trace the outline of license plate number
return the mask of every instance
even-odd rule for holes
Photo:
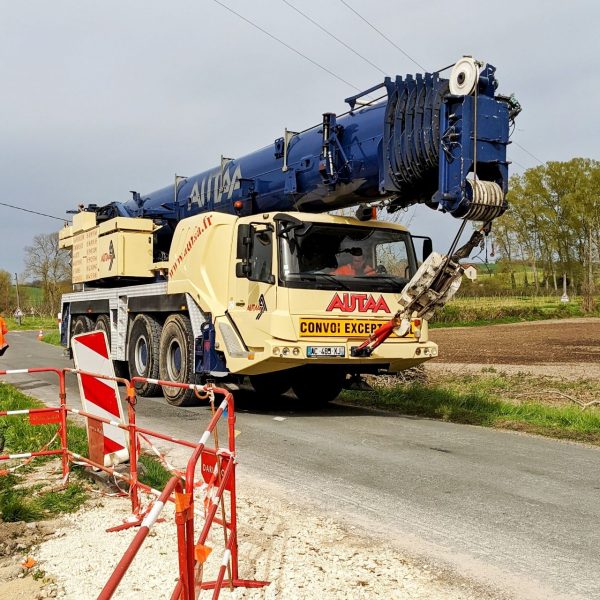
[[[336,357],[345,357],[345,346],[307,346],[307,357],[325,357],[329,356]]]

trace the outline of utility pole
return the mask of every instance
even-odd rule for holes
[[[17,308],[14,315],[16,318],[20,327],[21,321],[23,313],[22,312],[20,306],[19,288],[18,285],[18,276],[16,272],[15,275],[16,292],[17,302]]]
[[[592,227],[590,227],[588,234],[588,255],[587,259],[588,265],[587,280],[587,284],[584,291],[583,308],[585,312],[589,312],[593,311],[595,302],[594,301],[594,291],[595,293],[593,275],[593,256],[592,245],[593,241],[592,236]]]
[[[561,297],[560,301],[563,303],[569,303],[569,297],[567,291],[567,281],[566,274],[564,271],[563,276],[563,294]]]

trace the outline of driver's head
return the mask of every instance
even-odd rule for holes
[[[362,253],[351,257],[353,266],[357,267],[361,267],[363,266],[365,262],[365,258],[363,254]]]

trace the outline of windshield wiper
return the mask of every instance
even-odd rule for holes
[[[350,288],[342,281],[336,277],[330,274],[324,273],[289,273],[289,275],[298,277],[301,281],[316,282],[317,278],[321,278],[325,279],[334,283],[342,289],[350,291]]]
[[[321,277],[333,282],[334,282],[339,285],[344,289],[349,291],[350,289],[345,283],[333,275],[325,273],[315,273],[314,276],[317,277]]]

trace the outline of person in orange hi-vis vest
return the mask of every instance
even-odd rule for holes
[[[0,312],[0,356],[2,356],[8,348],[9,346],[6,342],[4,335],[8,333],[8,329],[5,320]]]
[[[347,276],[369,276],[376,275],[376,270],[366,262],[362,249],[353,250],[352,255],[351,262],[341,266],[334,270],[332,274]]]

